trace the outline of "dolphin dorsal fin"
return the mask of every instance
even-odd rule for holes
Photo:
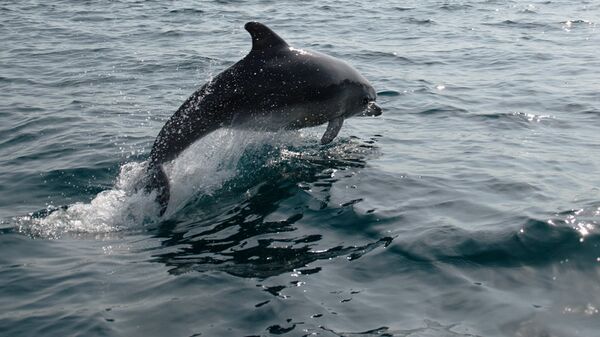
[[[252,38],[252,52],[264,52],[268,50],[289,47],[287,43],[279,36],[264,24],[257,22],[247,22],[244,27],[250,34]]]

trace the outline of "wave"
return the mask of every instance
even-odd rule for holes
[[[433,20],[431,19],[419,19],[411,17],[410,17],[406,19],[407,22],[411,24],[422,25],[434,25],[437,23]]]
[[[170,10],[169,13],[184,14],[200,14],[205,13],[205,10],[200,9],[196,8],[189,8],[185,7],[187,8],[179,8]]]
[[[473,8],[473,6],[468,4],[457,4],[445,3],[440,6],[439,5],[439,9],[447,11],[453,11],[464,10]]]
[[[587,208],[560,213],[547,220],[528,218],[519,226],[503,231],[469,231],[451,226],[445,226],[429,230],[417,238],[411,238],[410,242],[398,239],[389,249],[410,260],[425,262],[443,262],[455,264],[470,263],[506,267],[547,264],[567,261],[584,265],[596,265],[600,259],[597,248],[600,243],[600,206],[591,206]],[[524,221],[516,218],[511,222]]]
[[[377,96],[391,97],[400,96],[401,94],[401,92],[394,90],[385,90],[377,92]]]
[[[509,20],[505,20],[501,22],[491,23],[484,23],[484,25],[503,27],[512,27],[528,29],[546,29],[552,26],[550,24],[534,22],[518,21]]]
[[[572,20],[569,20],[561,22],[565,27],[571,27],[579,25],[582,26],[596,26],[596,23],[592,22],[588,20],[580,19],[576,19]]]
[[[555,116],[550,115],[546,114],[537,114],[521,112],[512,112],[508,113],[495,113],[477,114],[471,115],[475,118],[485,120],[494,120],[505,121],[520,124],[526,125],[533,124],[555,124],[560,123],[560,120],[557,120]]]
[[[445,106],[440,106],[428,108],[427,109],[416,112],[418,115],[435,116],[441,118],[446,118],[455,116],[459,116],[468,114],[468,111],[464,109],[448,105],[443,105]]]

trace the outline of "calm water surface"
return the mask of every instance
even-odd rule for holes
[[[600,319],[600,1],[479,1],[282,2],[260,1],[145,2],[129,1],[2,1],[0,9],[0,335],[13,336],[598,336]],[[374,84],[385,112],[381,117],[348,119],[339,137],[329,146],[318,145],[324,127],[286,133],[270,134],[221,130],[198,142],[168,168],[172,183],[172,201],[166,216],[158,219],[154,202],[134,189],[156,134],[179,105],[198,87],[248,53],[251,39],[242,26],[251,19],[265,22],[295,47],[317,50],[349,61]]]

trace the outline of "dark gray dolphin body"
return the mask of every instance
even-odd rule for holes
[[[158,134],[150,154],[146,187],[147,191],[158,190],[157,200],[161,206],[160,215],[164,214],[170,197],[168,179],[161,165],[175,158],[196,140],[221,127],[228,127],[268,131],[309,127],[328,123],[328,127],[321,140],[321,144],[327,144],[335,138],[342,126],[344,119],[354,115],[381,115],[381,110],[375,102],[376,94],[370,83],[352,67],[345,62],[324,54],[292,48],[273,31],[261,23],[249,22],[244,26],[252,38],[252,49],[248,55],[204,85],[185,101],[177,111],[166,123]]]

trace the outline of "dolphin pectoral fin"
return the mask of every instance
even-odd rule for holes
[[[334,119],[330,120],[326,130],[321,139],[321,144],[324,145],[330,143],[338,134],[341,129],[344,120],[343,117],[339,117]]]

